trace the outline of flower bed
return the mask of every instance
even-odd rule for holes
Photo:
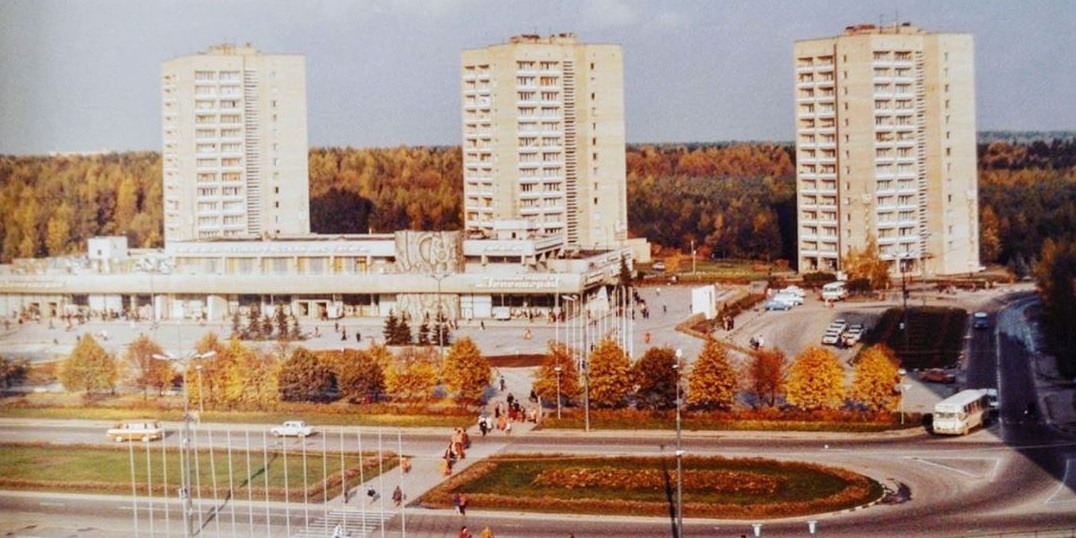
[[[483,509],[510,510],[552,513],[661,516],[668,513],[670,496],[675,489],[675,464],[672,458],[647,458],[637,457],[609,458],[562,456],[521,456],[503,455],[478,463],[429,492],[418,501],[420,505],[439,508],[452,507],[452,493],[466,493],[472,506]],[[808,463],[769,460],[687,457],[682,460],[684,516],[720,518],[771,518],[801,516],[850,508],[871,502],[881,497],[884,489],[875,481],[847,470]]]

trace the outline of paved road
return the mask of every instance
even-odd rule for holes
[[[965,376],[968,383],[989,383],[991,366],[1002,383],[1002,421],[991,428],[960,438],[929,438],[919,432],[908,435],[854,436],[806,434],[686,434],[684,444],[689,453],[788,458],[849,467],[893,486],[902,483],[911,486],[911,501],[848,513],[826,514],[813,518],[826,536],[977,536],[1027,530],[1076,529],[1076,479],[1067,473],[1074,451],[1072,443],[1017,411],[1036,389],[1031,377],[1033,360],[1026,353],[1020,325],[1022,312],[1014,308],[995,314],[999,338],[992,354],[990,334],[969,334],[971,351]],[[466,519],[447,511],[408,510],[366,530],[376,535],[455,536],[461,523],[470,525],[474,533],[486,523],[498,530],[498,536],[559,536],[573,531],[578,536],[668,536],[668,522],[660,518],[614,518],[531,516],[488,511],[473,506]],[[23,495],[5,495],[0,500],[4,509],[0,529],[14,536],[148,536],[148,506],[143,506],[137,534],[131,532],[132,501],[65,496],[58,501]],[[594,454],[661,454],[673,442],[671,433],[612,433],[518,432],[515,437],[493,439],[487,444],[477,443],[483,455],[506,451]],[[274,505],[246,511],[254,536],[327,536],[325,521],[337,523],[355,508],[339,504],[302,508],[304,525],[314,513],[310,528],[281,521],[299,517],[295,507]],[[751,522],[688,520],[685,536],[752,535]],[[408,432],[404,438],[404,452],[421,455],[438,450],[437,432]],[[804,536],[808,518],[764,522],[763,536]],[[755,328],[770,328],[781,313],[755,313],[754,320],[745,318],[731,338],[747,339]],[[11,436],[55,435],[56,429],[30,434],[9,422],[0,424],[0,435]],[[212,519],[213,527],[206,526],[205,535],[231,536],[228,517]],[[824,326],[829,320],[820,314],[812,316],[786,316],[786,320]],[[845,316],[874,306],[841,304],[832,314]],[[99,436],[101,424],[91,424],[80,435]],[[356,533],[362,530],[368,518],[351,518]],[[240,500],[235,502],[238,512],[221,511],[221,515],[244,514]],[[794,332],[806,341],[808,328]],[[82,517],[92,521],[92,525],[77,526]],[[54,530],[42,523],[60,521]],[[1046,400],[1034,399],[1041,406],[1048,407]],[[522,372],[513,382],[526,381]],[[385,511],[377,504],[377,518]],[[154,535],[165,536],[156,526]]]

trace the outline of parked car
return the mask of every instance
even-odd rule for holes
[[[796,295],[802,298],[806,296],[806,292],[801,288],[794,285],[790,285],[778,291],[778,293],[783,294],[789,294]]]
[[[982,311],[973,313],[973,329],[986,329],[990,327],[989,317],[987,313]]]
[[[840,341],[843,330],[831,328],[826,331],[821,340],[822,345],[836,345]]]
[[[765,303],[764,308],[768,311],[773,310],[777,310],[786,311],[791,309],[793,305],[791,303],[782,301],[775,299],[771,299]]]
[[[920,380],[927,382],[949,384],[956,383],[956,375],[937,368],[926,370],[920,373]]]
[[[295,421],[286,421],[281,425],[272,427],[270,431],[275,437],[294,437],[305,438],[313,433],[312,428],[303,421],[297,420]]]
[[[841,336],[841,341],[842,345],[849,347],[853,346],[859,343],[865,331],[865,327],[861,324],[852,324],[845,330]]]
[[[804,300],[802,296],[796,295],[791,293],[787,293],[782,291],[776,294],[771,298],[774,300],[788,303],[794,306],[798,306],[803,304]]]
[[[107,436],[118,442],[133,440],[138,440],[146,442],[163,438],[164,432],[159,421],[152,419],[132,419],[119,422],[114,427],[107,430]]]

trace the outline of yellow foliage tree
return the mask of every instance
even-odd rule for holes
[[[558,376],[559,378],[559,393],[561,397],[570,400],[578,395],[581,391],[575,354],[562,342],[551,342],[541,366],[534,374],[535,379],[533,388],[537,396],[547,401],[555,402],[558,394]],[[555,369],[560,366],[560,373]]]
[[[439,369],[440,361],[437,348],[408,346],[402,349],[388,367],[384,368],[387,392],[405,401],[425,400],[431,398],[439,380]],[[384,357],[383,353],[378,355],[380,357]]]
[[[861,352],[855,367],[855,372],[850,393],[851,399],[873,410],[893,410],[899,402],[899,394],[895,389],[896,384],[900,381],[898,372],[899,368],[899,361],[893,351],[883,344],[878,344],[865,349]]]
[[[87,334],[82,336],[70,355],[61,365],[58,378],[67,391],[101,392],[114,390],[118,375],[118,369],[115,358],[101,347],[96,341],[92,335]]]
[[[172,380],[175,373],[168,361],[156,358],[153,356],[163,354],[162,348],[148,336],[140,335],[129,345],[124,357],[129,370],[130,378],[134,385],[143,391],[143,399],[147,398],[148,388],[156,388],[159,396]]]
[[[868,283],[870,289],[883,289],[887,287],[890,281],[888,263],[880,258],[880,253],[875,236],[868,233],[867,242],[862,250],[851,248],[842,262],[842,266],[848,274],[851,281],[862,281]]]
[[[472,339],[468,337],[462,337],[451,345],[442,363],[441,377],[445,387],[449,392],[455,394],[460,402],[466,404],[473,404],[481,402],[485,391],[489,384],[492,377],[492,369],[490,363],[483,355]]]
[[[734,403],[738,390],[737,375],[728,360],[727,351],[725,347],[712,338],[707,338],[703,348],[696,360],[689,376],[687,402],[690,406],[706,409],[729,409]]]
[[[839,408],[843,403],[845,395],[844,372],[836,355],[829,350],[813,345],[801,353],[791,365],[785,388],[786,399],[790,404],[802,409],[810,410]]]
[[[237,339],[232,339],[229,343],[229,349],[228,354],[233,358],[240,382],[240,388],[233,402],[249,406],[264,406],[276,401],[279,397],[279,378],[283,362],[274,353],[264,350],[249,348]]]
[[[589,357],[589,372],[583,375],[589,375],[589,396],[590,404],[597,407],[616,407],[622,405],[628,393],[632,387],[632,379],[629,358],[622,348],[613,340],[608,337],[599,342]]]

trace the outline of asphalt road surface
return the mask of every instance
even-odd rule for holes
[[[759,522],[686,518],[683,536],[756,536],[775,536],[807,536],[811,520],[818,535],[848,537],[875,536],[1071,536],[1076,529],[1076,478],[1071,472],[1076,443],[1025,411],[1037,399],[1032,360],[1021,336],[1026,329],[1023,310],[1030,301],[1012,301],[995,294],[973,305],[991,313],[992,329],[969,333],[962,382],[968,386],[997,386],[1000,391],[1000,419],[988,428],[963,437],[933,437],[923,431],[862,435],[782,433],[687,432],[682,443],[689,454],[788,459],[840,466],[868,475],[901,494],[887,501],[854,511]],[[331,536],[336,524],[354,536],[454,537],[465,524],[475,536],[487,524],[501,537],[587,537],[672,536],[670,519],[524,514],[491,510],[497,507],[472,506],[465,517],[451,511],[414,508],[384,510],[381,504],[355,506],[262,503],[232,499],[199,528],[199,536]],[[178,500],[133,502],[129,497],[13,493],[0,493],[0,531],[9,536],[61,536],[81,538],[184,535]],[[544,431],[497,441],[499,453],[587,455],[650,454],[671,456],[673,432],[578,432]],[[789,316],[789,312],[752,312],[728,338],[741,342],[759,333],[791,352],[817,338],[831,317],[880,314],[881,305],[843,305],[827,314],[821,305],[807,305],[816,315]],[[30,423],[0,420],[0,438],[27,442],[106,443],[102,430],[109,424],[97,422]],[[211,430],[214,446],[227,448],[228,438],[261,440],[265,426],[201,425],[199,443],[208,443]],[[441,432],[412,430],[401,433],[405,453],[433,454],[444,441]],[[292,449],[319,449],[334,438],[332,427],[322,438],[270,440]],[[950,388],[919,384],[924,407],[949,394]],[[374,430],[358,429],[368,440]]]

